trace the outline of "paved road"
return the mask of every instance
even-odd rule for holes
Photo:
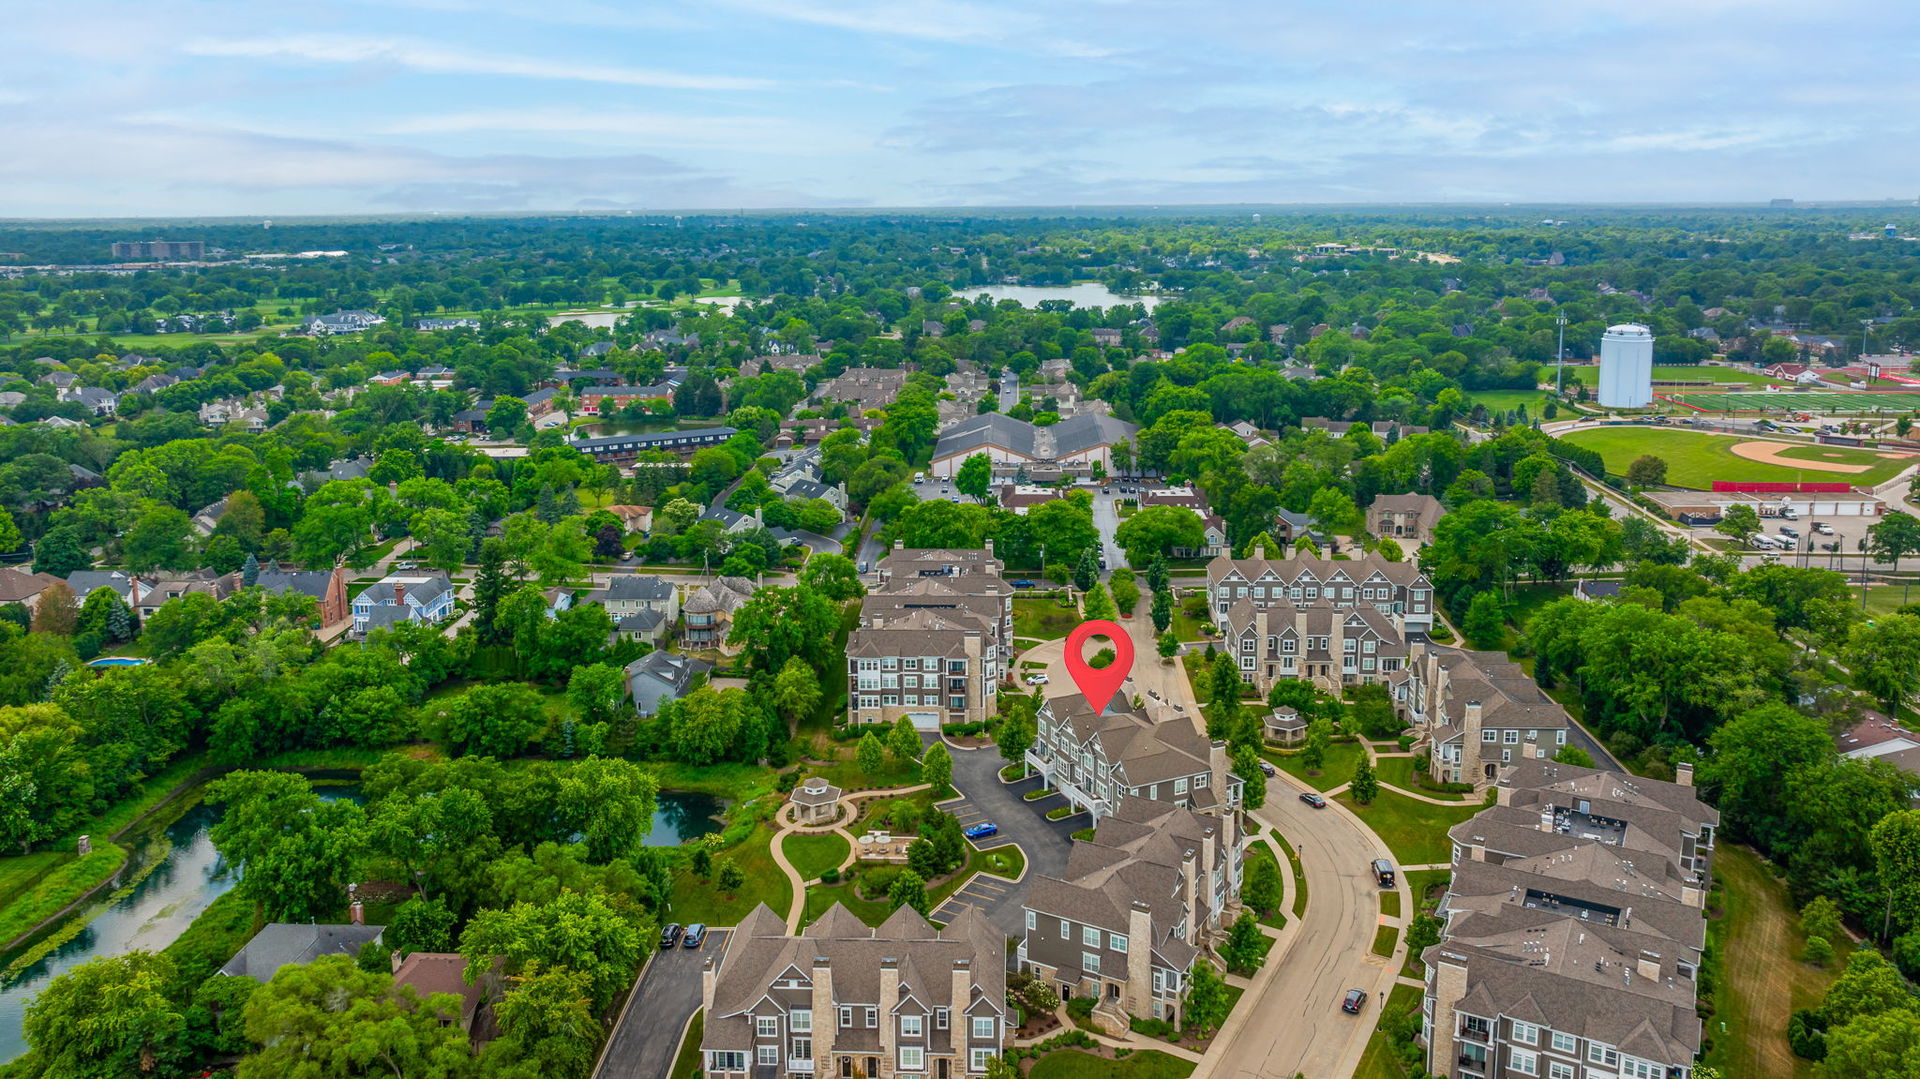
[[[1055,822],[1044,819],[1045,810],[1063,802],[1057,797],[1028,803],[1020,795],[1039,787],[1038,776],[1011,785],[1000,783],[997,771],[1007,763],[990,747],[972,750],[954,749],[953,786],[965,796],[962,802],[943,806],[961,818],[963,825],[985,819],[998,823],[1002,833],[983,844],[985,848],[1017,841],[1026,857],[1026,873],[1019,882],[982,881],[958,891],[934,913],[935,921],[950,921],[963,903],[975,905],[1001,930],[1016,937],[1025,931],[1020,906],[1027,887],[1038,873],[1058,877],[1064,873],[1071,843],[1071,831],[1085,825],[1084,817]]]
[[[1117,511],[1119,496],[1113,486],[1095,490],[1092,510],[1095,525],[1100,534],[1101,546],[1109,571],[1103,577],[1110,576],[1111,569],[1126,565],[1125,554],[1115,541],[1114,536],[1120,521]]]
[[[1253,814],[1259,822],[1278,827],[1300,854],[1310,896],[1305,916],[1291,931],[1292,941],[1273,976],[1248,991],[1196,1071],[1193,1079],[1263,1079],[1304,1073],[1307,1079],[1344,1079],[1352,1075],[1376,1023],[1381,1002],[1392,986],[1396,970],[1370,952],[1379,917],[1379,890],[1369,868],[1372,858],[1390,856],[1376,837],[1336,803],[1318,811],[1302,804],[1284,775],[1271,780],[1267,805]],[[1340,1000],[1349,988],[1362,988],[1371,995],[1367,1011],[1355,1017],[1340,1011]],[[1402,882],[1401,910],[1412,909]]]
[[[594,1073],[596,1079],[668,1079],[685,1026],[701,1003],[701,973],[704,960],[710,956],[720,960],[730,932],[714,929],[701,949],[674,948],[656,955],[628,999]]]

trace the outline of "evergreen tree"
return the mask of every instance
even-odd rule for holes
[[[257,585],[260,568],[258,560],[252,552],[248,552],[242,566],[241,573],[243,587],[251,588]]]
[[[862,734],[856,749],[856,762],[861,771],[871,778],[877,775],[885,764],[885,750],[880,739],[870,730]]]
[[[1150,613],[1156,634],[1164,634],[1168,632],[1172,621],[1173,609],[1172,594],[1166,590],[1154,591]]]
[[[1156,554],[1148,563],[1145,573],[1150,590],[1156,593],[1168,592],[1170,587],[1170,574],[1163,556]]]
[[[474,626],[478,640],[483,644],[505,644],[507,630],[497,622],[497,611],[500,601],[512,590],[513,584],[506,574],[506,551],[503,539],[493,537],[483,542],[480,549],[478,567],[474,583]]]
[[[1073,571],[1073,583],[1076,589],[1084,592],[1093,588],[1098,579],[1098,566],[1093,548],[1086,548]]]

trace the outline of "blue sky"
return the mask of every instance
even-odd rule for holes
[[[694,6],[583,0],[390,0],[351,2],[14,0],[0,4],[10,42],[0,79],[0,216],[98,216],[759,207],[1488,201],[1739,201],[1920,195],[1915,103],[1920,101],[1920,7],[1883,0],[1658,0],[1411,3],[1260,0],[879,3],[874,0],[710,0]]]

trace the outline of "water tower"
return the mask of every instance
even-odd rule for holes
[[[1644,408],[1652,402],[1651,383],[1653,336],[1648,326],[1628,323],[1610,326],[1601,339],[1599,405],[1611,408]]]

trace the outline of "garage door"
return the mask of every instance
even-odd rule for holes
[[[941,724],[940,714],[936,712],[915,712],[907,714],[909,719],[916,729],[927,731],[938,731]]]

